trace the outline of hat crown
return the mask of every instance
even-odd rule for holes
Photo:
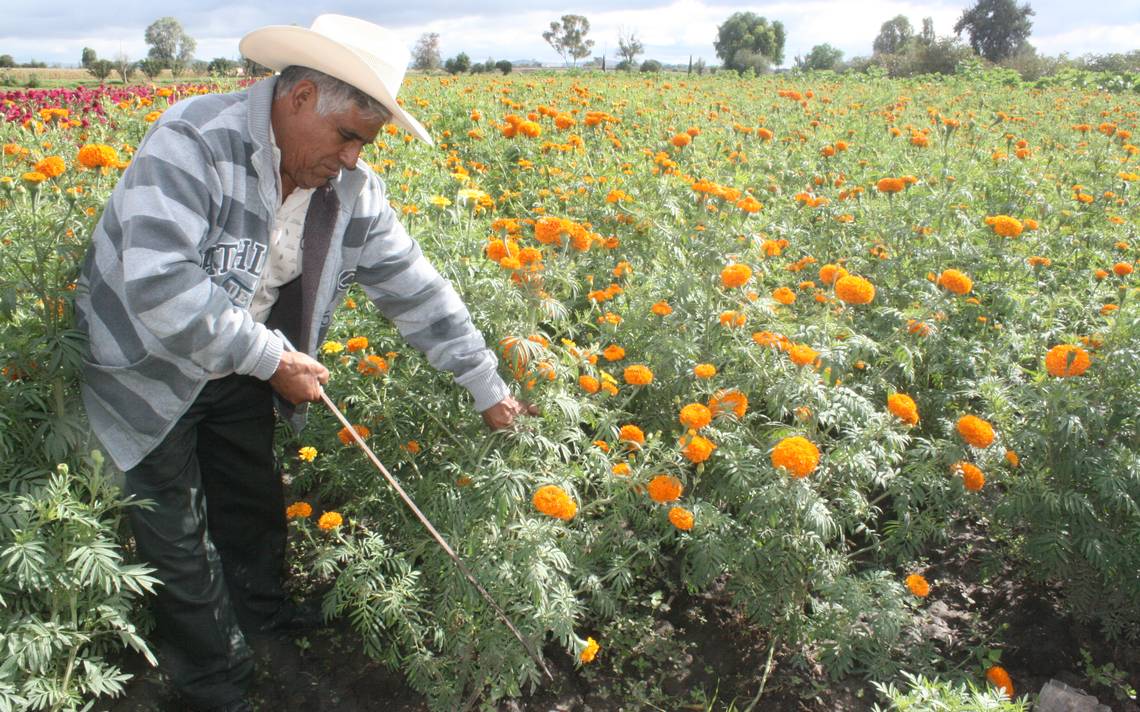
[[[313,21],[309,29],[326,37],[351,50],[367,63],[394,96],[402,83],[411,56],[395,33],[378,25],[357,18],[335,14],[322,14]]]

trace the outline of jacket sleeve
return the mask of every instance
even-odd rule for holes
[[[234,305],[225,289],[214,281],[201,266],[200,247],[223,200],[223,183],[209,147],[194,128],[176,120],[155,127],[136,154],[114,193],[112,207],[116,214],[122,264],[124,305],[136,328],[146,332],[168,350],[213,375],[248,374],[266,381],[276,370],[284,346],[279,338],[253,319],[248,311]]]
[[[458,383],[473,395],[475,410],[482,412],[509,396],[509,389],[497,372],[498,360],[472,322],[469,312],[451,284],[440,275],[424,256],[418,243],[409,236],[384,195],[379,179],[370,176],[356,212],[374,215],[365,224],[366,232],[360,260],[357,266],[356,280],[382,313],[393,321],[407,342],[424,353],[433,367],[453,373]]]

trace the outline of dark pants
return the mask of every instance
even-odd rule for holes
[[[208,707],[232,702],[243,695],[253,672],[253,658],[242,631],[259,625],[275,612],[285,599],[282,583],[286,537],[283,490],[273,453],[274,416],[270,384],[251,377],[236,375],[210,381],[163,442],[126,476],[126,493],[155,502],[153,509],[130,507],[130,518],[140,557],[154,568],[163,585],[158,588],[154,608],[162,660],[177,687],[195,707]]]

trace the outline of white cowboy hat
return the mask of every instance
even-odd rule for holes
[[[395,99],[410,59],[410,54],[395,33],[372,23],[355,18],[333,14],[322,14],[315,19],[310,28],[281,25],[267,26],[248,33],[240,41],[239,50],[242,55],[277,72],[293,64],[315,69],[345,82],[377,100],[393,113],[392,121],[432,146],[433,141],[425,128],[399,105]]]

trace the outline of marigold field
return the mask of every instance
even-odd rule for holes
[[[653,672],[631,662],[655,656],[644,647],[665,595],[713,595],[777,653],[780,666],[823,681],[901,682],[900,670],[974,687],[989,709],[1021,709],[1032,692],[1000,656],[1009,647],[1004,626],[951,596],[964,569],[983,585],[1047,592],[1059,613],[1121,650],[1140,644],[1140,257],[1138,95],[1065,88],[1008,87],[979,76],[920,81],[787,75],[765,77],[586,74],[410,78],[400,96],[437,139],[434,149],[389,129],[362,156],[382,178],[406,226],[463,296],[509,382],[542,411],[507,433],[489,433],[452,377],[434,371],[354,289],[319,356],[333,373],[328,392],[524,634],[556,664],[613,680]],[[86,241],[105,200],[151,122],[174,100],[224,86],[18,91],[0,95],[0,446],[5,484],[0,495],[0,709],[64,709],[126,682],[115,656],[123,646],[147,652],[141,603],[154,583],[131,556],[114,481],[84,423],[76,384],[83,343],[74,329],[71,296]],[[434,710],[491,705],[543,688],[542,672],[379,477],[332,416],[314,405],[303,433],[280,430],[281,457],[288,478],[294,583],[352,626],[351,645],[400,672]],[[959,608],[964,627],[951,639],[930,634],[938,602]]]

